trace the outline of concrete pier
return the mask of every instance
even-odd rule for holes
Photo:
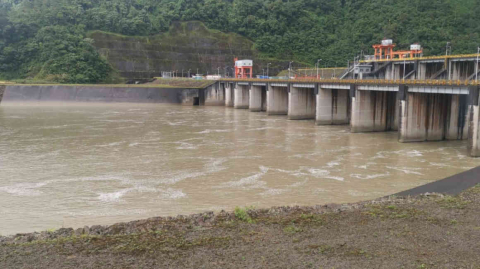
[[[218,82],[210,86],[205,89],[205,105],[210,106],[224,106],[225,104],[225,88],[224,84],[220,84]]]
[[[468,111],[467,100],[467,96],[451,95],[447,94],[421,93],[413,92],[415,93],[407,93],[405,100],[401,101],[400,129],[399,136],[399,142],[406,142],[437,141],[448,139],[453,140],[467,139],[467,131],[466,116]]]
[[[316,105],[315,88],[297,88],[292,86],[289,93],[288,98],[288,119],[292,120],[315,119],[316,109]]]
[[[247,85],[242,85],[236,84],[234,91],[234,108],[239,109],[248,109],[249,107],[249,100],[250,102],[249,95],[249,86]]]
[[[6,89],[6,86],[1,86],[0,84],[0,103],[2,102],[3,96]]]
[[[450,107],[447,117],[446,122],[446,131],[445,140],[459,140],[468,139],[468,109],[469,111],[468,102],[468,95],[449,95],[450,102],[446,105]]]
[[[350,123],[351,127],[351,132],[355,133],[360,132],[374,132],[391,131],[395,129],[395,115],[396,99],[397,92],[376,91],[354,90],[355,94],[352,98],[351,111],[351,119]]]
[[[349,90],[325,89],[319,88],[318,93],[316,97],[316,125],[332,125],[349,124]]]
[[[234,83],[225,83],[226,87],[225,94],[225,106],[229,107],[233,107],[234,105]]]
[[[287,87],[283,87],[271,86],[269,83],[268,87],[267,96],[267,115],[287,115],[288,113],[288,89]]]
[[[470,87],[469,92],[470,90],[469,101],[469,115],[468,122],[469,120],[468,141],[468,154],[473,157],[480,157],[480,109],[479,104],[480,102],[479,91],[478,87]]]
[[[249,98],[249,107],[250,111],[255,112],[267,111],[266,110],[266,91],[265,86],[260,86],[252,85],[250,89]]]

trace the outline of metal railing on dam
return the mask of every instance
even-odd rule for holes
[[[480,82],[473,80],[439,80],[429,79],[425,80],[409,79],[344,79],[255,79],[257,78],[245,79],[226,78],[218,81],[221,82],[249,82],[256,83],[260,82],[267,83],[321,83],[344,84],[368,84],[391,85],[432,85],[443,86],[441,85],[450,86],[470,86],[468,85],[476,86],[474,85],[480,86]]]

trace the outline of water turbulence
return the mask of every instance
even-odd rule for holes
[[[465,156],[466,143],[462,141],[398,144],[396,132],[350,134],[348,126],[315,126],[314,121],[290,121],[283,117],[221,107],[193,107],[152,104],[37,104],[3,103],[0,109],[0,235],[63,227],[80,227],[85,225],[106,224],[156,216],[187,214],[211,210],[232,209],[236,206],[253,205],[259,207],[287,205],[309,205],[359,201],[390,194],[455,174],[480,165],[480,160]]]

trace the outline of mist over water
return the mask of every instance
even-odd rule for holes
[[[3,103],[0,107],[0,234],[5,235],[20,232],[30,232],[62,227],[81,227],[85,225],[106,224],[156,216],[187,214],[211,210],[232,209],[236,206],[253,205],[257,207],[288,205],[309,205],[360,201],[391,194],[449,176],[480,165],[480,160],[466,156],[466,141],[457,141],[401,144],[397,142],[397,133],[350,134],[348,126],[315,126],[313,121],[290,121],[283,117],[221,107],[193,107],[159,104]]]

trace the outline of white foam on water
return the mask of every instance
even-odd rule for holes
[[[176,147],[176,149],[187,149],[191,150],[194,149],[198,149],[198,146],[190,143],[180,143],[180,146]]]
[[[160,190],[161,196],[162,198],[167,199],[179,199],[187,196],[182,190],[172,189],[173,188],[169,188],[165,190]]]
[[[331,179],[339,181],[344,181],[344,178],[339,176],[332,176],[328,175],[330,176],[324,176],[323,178],[327,179]]]
[[[182,125],[188,122],[186,121],[181,121],[175,122],[167,121],[166,123],[171,126],[175,126]]]
[[[398,167],[386,166],[386,168],[402,172],[406,174],[411,174],[420,175],[424,175],[421,173],[416,171],[421,170],[421,168],[416,168],[402,167]]]
[[[47,182],[33,183],[24,183],[16,184],[12,186],[8,186],[0,187],[0,191],[2,191],[10,194],[16,196],[37,196],[42,194],[44,192],[42,192],[36,189],[42,187],[50,183],[49,181],[45,181]]]
[[[168,177],[160,179],[156,182],[167,184],[174,184],[180,181],[182,181],[186,179],[194,178],[207,175],[213,173],[214,173],[227,169],[227,168],[222,166],[223,163],[227,161],[227,159],[225,158],[199,158],[202,159],[207,159],[211,161],[207,163],[204,166],[204,171],[198,172],[183,172],[169,175]]]
[[[388,173],[378,174],[370,174],[366,175],[358,174],[350,174],[350,177],[361,179],[373,179],[383,177],[390,176],[390,173],[386,172]]]
[[[99,193],[98,198],[100,200],[104,202],[115,202],[119,201],[122,196],[131,191],[135,189],[132,188],[128,188],[130,189],[124,189],[116,192],[108,193]]]
[[[286,192],[288,190],[284,189],[269,189],[259,194],[262,196],[273,196],[282,194]]]
[[[238,180],[226,182],[221,185],[228,187],[242,187],[251,189],[254,188],[265,188],[266,182],[262,181],[258,181],[269,171],[269,168],[263,166],[259,166],[260,172],[254,174],[246,177],[241,178]]]
[[[223,133],[230,132],[233,130],[227,129],[228,130],[220,129],[206,129],[206,130],[198,132],[195,133],[200,134],[218,133]]]
[[[327,170],[321,169],[310,168],[309,170],[308,168],[308,171],[312,176],[317,177],[323,177],[328,175],[331,173]]]

